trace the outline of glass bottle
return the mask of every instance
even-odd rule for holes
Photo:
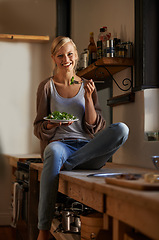
[[[97,49],[94,39],[94,34],[92,31],[90,34],[90,42],[88,46],[88,55],[89,53],[88,61],[88,65],[89,65],[97,60]]]
[[[105,31],[104,28],[100,28],[100,32],[98,36],[97,47],[97,59],[99,59],[103,57],[103,46],[104,32]]]
[[[107,37],[107,40],[110,40],[111,36],[111,35],[110,31],[109,33],[106,26],[102,27],[105,29],[105,33]]]
[[[107,49],[107,37],[104,26],[103,28],[100,28],[100,32],[98,36],[97,47],[97,58],[106,57]]]

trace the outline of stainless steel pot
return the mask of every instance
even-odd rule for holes
[[[80,230],[77,226],[73,225],[71,225],[71,232],[75,233],[79,233],[80,231]]]
[[[75,216],[74,217],[74,223],[75,227],[77,227],[80,231],[81,227],[81,220],[79,215]]]
[[[61,212],[64,207],[64,204],[62,203],[56,203],[55,206],[55,214],[54,212],[55,216],[59,217],[57,216],[60,216]]]
[[[80,232],[81,228],[81,222],[80,215],[83,211],[84,207],[82,206],[84,205],[78,202],[73,202],[72,204],[72,208],[71,208],[74,213],[74,229],[77,229],[74,231],[79,232]]]
[[[80,232],[81,228],[81,222],[80,215],[83,211],[83,204],[82,204],[78,202],[73,202],[71,208],[66,208],[61,212],[62,214],[62,226],[64,230],[64,231],[69,232],[69,231],[74,232]]]
[[[64,209],[62,212],[62,226],[65,232],[66,231],[71,231],[71,223],[75,222],[74,221],[74,214],[72,210],[68,209]]]
[[[84,209],[84,208],[83,204],[82,204],[78,202],[73,202],[72,205],[71,209],[75,212],[73,213],[79,212],[77,213],[82,213]]]

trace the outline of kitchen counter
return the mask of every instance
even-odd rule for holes
[[[158,226],[159,220],[159,188],[155,190],[140,190],[132,189],[128,187],[118,186],[111,184],[106,183],[106,179],[103,177],[88,177],[89,174],[96,173],[108,173],[112,172],[121,173],[136,173],[143,174],[149,172],[159,172],[156,170],[144,169],[142,168],[111,163],[107,163],[105,167],[100,170],[96,171],[77,170],[71,171],[61,171],[59,177],[59,192],[60,192],[102,213],[103,213],[103,228],[108,230],[110,230],[110,220],[112,224],[112,240],[120,240],[124,238],[124,234],[131,229],[135,229],[151,239],[159,240],[159,230]],[[43,167],[43,163],[31,163],[30,166],[33,170],[34,169],[38,174],[37,180],[40,181],[41,173]],[[7,156],[10,162],[11,166],[15,167],[17,160],[18,162],[18,156]],[[22,161],[27,157],[23,158],[23,159],[19,157],[19,160]],[[33,157],[37,158],[37,155]]]

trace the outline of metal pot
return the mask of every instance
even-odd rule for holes
[[[61,214],[61,212],[64,207],[63,203],[56,203],[55,206],[55,213],[54,213],[56,217],[60,216]]]
[[[75,233],[79,233],[80,231],[80,229],[76,226],[71,224],[71,232]]]
[[[66,231],[70,231],[71,229],[71,223],[75,222],[74,221],[74,214],[72,210],[68,209],[64,209],[62,212],[62,226],[65,232]]]
[[[75,227],[77,227],[80,231],[81,227],[81,220],[79,215],[75,216],[74,217],[74,223]]]
[[[82,204],[78,202],[73,202],[72,205],[71,210],[72,208],[72,211],[76,214],[80,214],[84,211],[84,207],[83,204]]]
[[[61,212],[62,214],[62,226],[64,230],[64,231],[69,232],[67,231],[75,232],[79,232],[81,228],[81,224],[80,215],[83,211],[83,204],[82,204],[78,202],[73,202],[71,208],[66,208]],[[71,228],[72,225],[72,230]],[[74,231],[73,229],[74,226]]]

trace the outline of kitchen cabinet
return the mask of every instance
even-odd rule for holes
[[[158,44],[158,1],[154,0],[135,0],[135,91],[139,90],[151,88],[159,88],[159,84],[158,77],[159,73],[158,62],[159,51]]]

